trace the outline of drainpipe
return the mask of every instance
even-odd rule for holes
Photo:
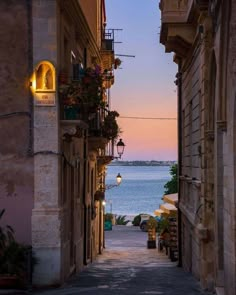
[[[181,195],[181,191],[180,180],[179,176],[182,175],[182,136],[181,127],[183,118],[182,117],[182,69],[181,60],[178,65],[177,83],[178,89],[178,204],[180,204]],[[180,209],[178,205],[178,266],[182,268],[182,217]]]
[[[103,201],[99,200],[99,254],[102,254],[102,202]]]
[[[84,130],[84,157],[83,170],[84,174],[83,181],[83,198],[84,216],[84,241],[83,245],[84,247],[83,251],[84,265],[87,265],[87,216],[86,197],[86,190],[87,168],[87,130]]]

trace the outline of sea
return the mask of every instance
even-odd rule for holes
[[[120,185],[106,190],[105,195],[106,202],[105,209],[106,213],[112,213],[118,215],[134,216],[140,214],[140,213],[154,215],[154,211],[159,208],[159,204],[163,203],[162,199],[164,192],[164,186],[171,177],[169,173],[170,169],[170,166],[108,166],[106,178],[106,183],[108,186],[116,183],[116,177],[119,172],[122,177],[122,181]]]

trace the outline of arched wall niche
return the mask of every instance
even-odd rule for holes
[[[49,92],[53,91],[54,92],[56,87],[55,78],[55,68],[52,63],[51,63],[48,61],[41,61],[35,68],[34,74],[35,86],[35,91],[38,92]]]

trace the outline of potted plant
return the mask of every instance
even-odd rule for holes
[[[96,112],[99,107],[105,107],[105,104],[103,100],[103,94],[104,90],[103,83],[103,72],[102,74],[101,69],[98,65],[93,68],[89,67],[81,72],[81,76],[79,80],[73,81],[70,83],[61,84],[59,88],[59,92],[61,101],[63,106],[63,110],[65,118],[73,120],[78,118],[78,113],[80,112],[84,114],[84,118],[88,118],[88,114]]]
[[[0,258],[0,286],[3,287],[19,287],[24,285],[26,278],[27,267],[26,266],[26,246],[21,245],[15,241],[13,241],[8,244]]]
[[[156,235],[157,221],[154,217],[150,216],[147,222],[148,236],[147,246],[149,249],[152,248],[156,248]]]
[[[28,269],[27,270],[27,265],[28,259],[27,254],[29,254],[29,247],[21,244],[15,241],[14,235],[14,231],[11,226],[7,225],[5,226],[0,226],[0,288],[9,288],[22,287],[26,284],[27,276],[27,271],[33,271]],[[0,221],[5,213],[5,208],[0,211]],[[31,260],[32,264],[34,264],[37,262],[34,256]]]
[[[115,111],[109,111],[107,115],[104,120],[102,127],[102,135],[106,138],[110,140],[113,140],[117,138],[120,132],[119,126],[118,125],[116,119],[119,115],[119,113]]]
[[[106,213],[104,217],[105,223],[104,221],[104,226],[105,230],[112,230],[112,226],[113,214],[111,213]]]
[[[82,79],[81,87],[82,91],[81,95],[81,99],[83,103],[86,103],[97,108],[98,107],[103,103],[103,75],[101,71],[101,69],[97,64],[94,68],[88,67],[90,68],[85,69],[83,78]]]
[[[65,84],[60,86],[59,90],[60,96],[63,106],[63,110],[65,119],[69,120],[73,120],[77,119],[79,110],[79,106],[81,94],[81,87],[80,83],[76,81],[77,82],[73,82],[70,84]]]
[[[116,69],[120,66],[122,62],[119,58],[115,58],[114,65],[115,70]]]

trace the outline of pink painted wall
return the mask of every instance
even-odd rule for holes
[[[14,0],[12,1],[0,1],[0,36],[1,44],[0,67],[0,172],[0,209],[7,209],[2,221],[12,226],[15,230],[17,239],[21,242],[31,244],[31,215],[33,204],[33,158],[28,153],[30,145],[30,103],[32,99],[29,88],[29,78],[31,70],[31,55],[32,45],[30,41],[30,31],[28,30],[30,17],[30,11],[26,0],[19,1]]]

